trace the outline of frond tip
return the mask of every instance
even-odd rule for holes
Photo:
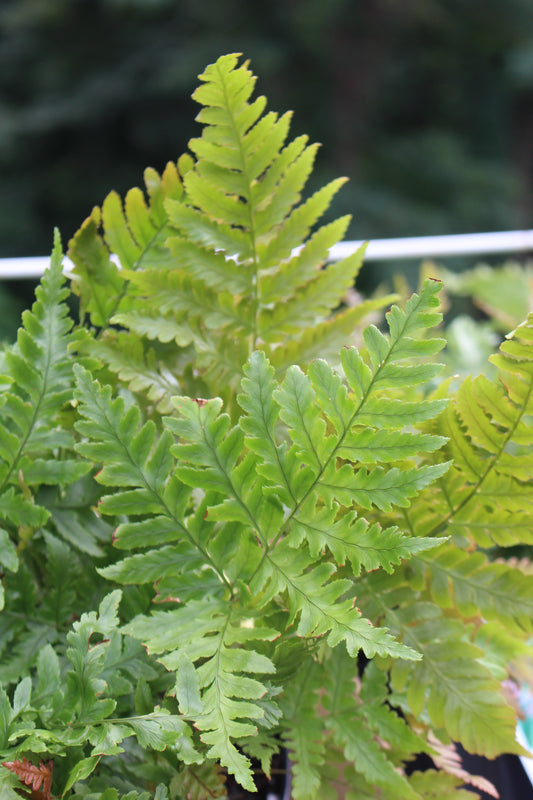
[[[2,762],[2,766],[14,773],[25,785],[31,787],[33,793],[38,793],[39,800],[51,800],[51,793],[53,770],[53,761],[49,760],[46,764],[42,759],[38,768],[24,757],[20,760],[16,759],[9,762]]]

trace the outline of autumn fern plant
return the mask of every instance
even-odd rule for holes
[[[139,188],[130,190],[123,203],[114,191],[93,212],[70,243],[69,255],[75,263],[73,288],[80,298],[83,318],[90,324],[84,329],[83,349],[99,357],[130,388],[166,414],[173,408],[168,398],[183,391],[192,396],[213,394],[213,386],[232,406],[248,355],[261,348],[281,377],[292,363],[309,364],[315,357],[338,357],[339,348],[351,339],[369,310],[386,307],[392,297],[375,298],[347,308],[344,300],[361,266],[364,250],[324,269],[330,247],[344,237],[350,218],[346,216],[317,228],[317,224],[345,180],[334,180],[302,202],[301,195],[311,171],[317,150],[303,135],[287,143],[291,114],[264,113],[266,98],[260,97],[249,103],[256,79],[235,56],[226,56],[207,68],[193,98],[203,106],[197,118],[203,125],[202,136],[189,142],[191,153],[168,165],[161,177],[150,169],[145,174],[148,204]]]
[[[461,386],[441,378],[439,282],[428,279],[406,303],[389,308],[382,325],[368,324],[368,316],[391,302],[375,297],[354,306],[346,299],[364,253],[330,265],[327,251],[346,231],[347,219],[318,226],[341,180],[301,200],[317,149],[303,137],[287,142],[290,117],[265,112],[265,98],[252,99],[255,79],[234,54],[207,67],[196,94],[203,131],[177,163],[145,174],[147,194],[133,188],[122,202],[114,192],[91,214],[70,243],[72,290],[79,300],[80,319],[70,321],[59,236],[32,310],[24,314],[17,342],[2,355],[0,451],[2,602],[0,617],[0,795],[9,800],[32,793],[39,800],[202,800],[232,797],[230,778],[252,793],[270,775],[280,750],[289,755],[287,782],[294,800],[341,797],[410,800],[469,798],[491,785],[461,768],[453,743],[492,758],[501,752],[522,753],[515,739],[516,714],[503,687],[510,663],[527,653],[533,626],[533,580],[505,559],[491,562],[491,548],[533,543],[530,478],[532,462],[533,317],[517,328],[492,359],[495,378],[466,379]],[[435,768],[422,773],[408,766],[420,752],[433,759]]]

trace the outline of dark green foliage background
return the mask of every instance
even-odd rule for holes
[[[355,213],[349,235],[358,238],[500,229],[530,225],[533,172],[530,142],[533,125],[533,4],[528,0],[325,0],[47,0],[2,0],[0,16],[0,256],[42,254],[50,251],[52,226],[59,225],[66,242],[90,210],[112,187],[122,192],[139,181],[145,164],[161,169],[167,160],[177,158],[198,129],[192,120],[197,109],[190,98],[199,70],[225,52],[242,51],[248,56],[273,109],[295,109],[293,134],[305,132],[323,145],[314,179],[317,186],[342,173],[352,178],[331,214]]]

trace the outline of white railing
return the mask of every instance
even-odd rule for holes
[[[381,239],[370,240],[365,257],[366,261],[410,259],[437,257],[452,257],[464,255],[480,256],[494,254],[524,253],[533,252],[533,230],[451,235]],[[0,279],[40,278],[49,263],[48,257],[28,257],[26,258],[8,258],[0,259]],[[330,259],[335,262],[355,251],[364,242],[360,241],[346,241],[335,245],[330,251]],[[65,257],[64,265],[67,272],[74,265]]]

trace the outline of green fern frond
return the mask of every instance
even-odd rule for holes
[[[100,510],[109,515],[130,514],[140,519],[120,524],[115,534],[115,543],[121,547],[150,546],[173,542],[178,544],[174,564],[184,573],[195,561],[195,555],[198,551],[214,565],[214,561],[206,549],[193,524],[187,525],[185,512],[189,504],[191,492],[173,473],[174,462],[170,450],[172,439],[169,433],[165,431],[158,439],[155,424],[151,421],[142,424],[137,406],[126,408],[122,397],[112,399],[110,387],[102,389],[82,367],[76,367],[77,383],[76,395],[80,402],[81,419],[77,424],[78,431],[92,439],[77,444],[77,449],[95,462],[106,464],[96,478],[100,483],[119,490],[102,498]],[[130,582],[147,582],[159,563],[162,555],[149,550],[144,556],[128,560],[125,575],[131,567],[136,577]],[[121,578],[123,566],[117,564],[110,568],[110,577]],[[198,587],[203,578],[198,570]],[[215,573],[222,577],[222,571],[215,567]],[[146,537],[147,528],[151,535]]]
[[[315,565],[306,551],[294,552],[308,532],[310,540],[310,550],[316,560],[324,544],[343,560],[352,557],[359,571],[360,563],[377,564],[381,540],[385,569],[392,569],[386,541],[399,540],[393,530],[383,535],[377,525],[371,529],[354,515],[341,517],[332,533],[339,502],[369,508],[369,502],[385,508],[407,504],[408,497],[448,469],[446,464],[419,468],[355,469],[346,463],[339,467],[336,459],[347,455],[342,449],[343,441],[350,441],[350,430],[357,422],[358,403],[341,386],[340,379],[324,364],[312,371],[324,407],[316,403],[312,381],[296,368],[290,369],[281,388],[277,388],[272,371],[261,352],[251,357],[239,401],[247,414],[240,423],[252,453],[245,451],[243,432],[231,424],[228,415],[220,415],[221,401],[194,401],[187,397],[174,400],[180,416],[166,420],[167,427],[181,439],[172,449],[178,459],[177,475],[186,483],[220,494],[222,503],[208,510],[210,520],[236,522],[251,528],[260,543],[249,566],[250,585],[266,602],[279,593],[288,592],[290,620],[299,617],[299,635],[326,634],[332,646],[344,639],[351,654],[361,647],[370,655],[378,651],[400,654],[383,631],[371,630],[349,603],[338,600],[348,586],[342,581],[330,580],[334,565]],[[410,304],[418,323],[396,311],[390,312],[395,340],[387,346],[402,358],[412,345],[402,343],[402,333],[394,320],[401,319],[407,333],[439,318],[429,311],[434,307],[435,287],[428,283],[421,301]],[[442,446],[442,438],[390,433],[391,460],[397,463],[399,452],[410,440],[414,448],[408,456]],[[405,536],[404,556],[436,545],[436,540],[417,540],[411,545]],[[284,421],[295,444],[290,448],[276,441],[276,425]],[[362,361],[356,350],[351,350],[344,358],[351,375]],[[326,436],[326,413],[330,411],[337,436]],[[334,511],[315,510],[318,496],[327,499]],[[270,499],[274,488],[282,494],[285,512]],[[391,366],[376,365],[375,370],[401,370],[387,351]],[[365,365],[369,378],[366,394],[371,395],[372,371]],[[338,406],[330,398],[331,389],[337,392]],[[368,539],[358,540],[362,531],[367,531]],[[375,447],[380,450],[381,440],[378,434]],[[433,365],[428,365],[428,376],[433,375]],[[372,552],[365,558],[365,545]],[[431,350],[441,345],[437,339]],[[416,368],[421,376],[422,365]]]
[[[261,592],[263,604],[279,593],[288,592],[290,619],[299,616],[298,633],[303,636],[327,634],[331,647],[344,640],[350,652],[354,655],[361,646],[369,656],[377,652],[416,657],[395,644],[383,630],[371,629],[367,620],[362,619],[350,600],[339,599],[349,587],[344,580],[329,580],[336,567],[332,564],[321,564],[311,569],[313,562],[306,551],[297,552],[283,541],[278,543],[286,524],[282,509],[262,492],[262,483],[257,480],[257,459],[251,452],[239,460],[243,454],[243,434],[238,427],[231,428],[228,415],[219,415],[221,400],[195,402],[189,398],[176,398],[175,403],[181,417],[166,419],[167,427],[180,437],[180,443],[171,448],[178,458],[177,475],[186,483],[228,498],[208,510],[209,519],[242,523],[259,539],[260,549],[256,546],[248,565],[250,585],[253,592]],[[301,479],[298,474],[291,492],[294,497]],[[277,461],[282,452],[274,446]]]
[[[146,618],[139,617],[127,626],[126,630],[142,640],[150,652],[168,651],[158,659],[169,669],[176,671],[176,695],[182,713],[195,721],[195,725],[201,732],[201,739],[208,747],[207,756],[218,760],[232,772],[243,786],[253,791],[254,785],[248,759],[237,750],[231,740],[254,735],[264,715],[264,711],[258,702],[267,690],[262,681],[252,676],[267,675],[275,672],[271,660],[250,648],[250,642],[275,638],[279,632],[261,627],[243,626],[230,605],[213,603],[211,599],[206,602],[197,601],[175,610],[161,613],[154,618],[164,623],[169,634],[152,638],[154,617]],[[194,667],[194,662],[201,662],[199,666]]]
[[[114,314],[130,305],[128,297],[128,282],[114,261],[116,257],[122,266],[131,270],[152,267],[169,267],[170,255],[165,243],[168,233],[168,219],[162,203],[166,197],[181,198],[182,189],[176,166],[169,163],[161,177],[153,168],[145,170],[145,183],[150,199],[148,206],[142,193],[138,188],[131,189],[126,196],[124,208],[118,195],[112,192],[106,199],[101,210],[96,207],[69,243],[69,256],[74,263],[74,268],[71,274],[73,291],[80,299],[82,319],[88,313],[92,325],[98,328],[107,327]],[[102,226],[104,236],[99,232]]]
[[[533,377],[533,321],[532,317],[518,328],[500,348],[500,353],[490,358],[499,370],[497,381],[491,381],[482,374],[474,379],[466,379],[451,402],[443,420],[442,431],[449,439],[448,448],[455,467],[428,491],[425,507],[408,513],[410,524],[426,535],[447,531],[484,547],[496,545],[509,546],[530,538],[530,527],[533,520],[529,481],[533,464],[530,453],[533,434],[531,420]]]
[[[60,238],[57,231],[51,261],[36,292],[36,300],[31,310],[24,312],[16,344],[5,352],[5,381],[8,385],[2,396],[3,428],[0,444],[0,516],[10,525],[27,529],[36,529],[48,519],[50,512],[36,502],[36,491],[41,484],[65,486],[75,481],[89,471],[90,465],[72,457],[74,440],[67,426],[59,427],[63,408],[70,399],[73,382],[73,362],[68,353],[71,337],[70,330],[72,325],[65,300],[68,295],[62,271],[62,254]]]
[[[382,619],[403,642],[424,654],[421,662],[394,661],[390,669],[393,690],[410,711],[417,716],[426,713],[435,731],[444,729],[452,740],[461,742],[467,751],[493,757],[498,752],[523,752],[513,736],[516,722],[514,712],[504,699],[500,683],[482,662],[483,651],[470,641],[471,632],[462,619],[444,615],[435,604],[413,599],[408,576],[403,577],[399,569],[392,580],[377,572],[360,579],[358,600],[364,613],[372,619]]]
[[[284,740],[293,760],[292,779],[292,795],[298,800],[316,796],[321,783],[321,770],[325,761],[325,748],[324,725],[317,713],[319,693],[323,688],[323,675],[317,663],[308,660],[299,672],[298,679],[289,687],[284,707]],[[306,724],[301,723],[305,718]]]
[[[468,553],[449,544],[445,547],[433,552],[429,558],[420,557],[430,572],[429,583],[432,596],[442,608],[456,607],[466,618],[479,614],[488,621],[498,619],[505,628],[531,631],[533,623],[533,581],[519,570],[502,563],[491,563],[485,554],[480,551]]]
[[[236,55],[228,55],[208,67],[200,77],[202,82],[193,98],[203,106],[197,118],[203,125],[202,135],[189,143],[195,158],[183,155],[176,168],[169,164],[161,180],[153,170],[144,178],[151,197],[148,205],[139,189],[130,191],[123,206],[117,194],[108,195],[101,212],[97,208],[71,242],[70,255],[76,265],[73,285],[93,326],[102,329],[93,343],[80,340],[81,351],[98,357],[133,389],[149,385],[159,410],[168,410],[168,394],[161,393],[168,375],[176,375],[176,366],[164,353],[148,376],[141,359],[147,342],[178,344],[180,362],[188,358],[189,369],[211,386],[223,382],[225,399],[231,402],[242,376],[242,365],[256,347],[264,350],[281,373],[286,366],[295,363],[305,364],[339,350],[370,311],[383,308],[392,298],[376,298],[332,316],[342,304],[346,289],[352,286],[361,265],[364,249],[340,262],[328,265],[329,250],[344,234],[350,218],[344,217],[316,229],[316,225],[345,179],[334,180],[302,203],[301,197],[318,149],[303,136],[287,143],[291,116],[265,113],[265,98],[251,99],[256,79]],[[137,359],[129,364],[119,360],[111,330],[115,324],[127,328]],[[119,271],[112,258],[116,256],[123,268]]]

